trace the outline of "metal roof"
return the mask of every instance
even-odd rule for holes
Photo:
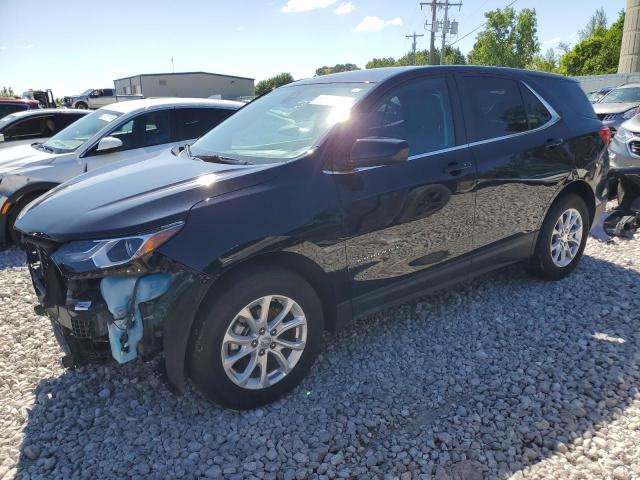
[[[241,79],[250,80],[255,80],[254,78],[244,77],[232,75],[213,73],[209,72],[197,71],[190,72],[179,72],[157,73],[139,74],[121,78],[113,80],[116,81],[129,79],[137,77],[156,76],[169,76],[186,75],[201,74],[215,76],[220,77],[224,77]]]

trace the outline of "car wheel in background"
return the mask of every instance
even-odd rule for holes
[[[530,265],[532,273],[549,280],[558,280],[570,274],[577,266],[583,254],[589,231],[589,216],[586,204],[580,196],[572,193],[567,193],[558,198],[549,210],[538,235],[535,251]]]
[[[292,390],[310,369],[321,347],[323,330],[323,315],[321,303],[313,288],[300,276],[282,269],[256,267],[235,272],[225,283],[228,287],[214,293],[204,304],[193,330],[190,350],[189,373],[196,386],[211,400],[227,407],[238,409],[253,408],[273,401]]]
[[[21,235],[15,230],[14,225],[21,211],[32,201],[44,193],[45,192],[37,192],[23,196],[10,210],[7,219],[8,238],[11,242],[12,245],[19,246],[21,245]]]
[[[76,109],[87,109],[88,107],[88,105],[84,102],[77,102],[75,106]]]

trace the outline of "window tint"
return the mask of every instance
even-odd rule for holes
[[[28,108],[27,104],[22,105],[18,104],[0,104],[0,118],[1,118],[12,113],[19,111],[27,110]]]
[[[104,89],[103,92],[103,96],[113,96],[113,89]]]
[[[404,84],[393,91],[386,97],[374,111],[366,125],[366,131],[362,132],[365,136],[404,139],[409,143],[409,155],[417,155],[455,146],[455,136],[449,94],[445,78],[429,78]]]
[[[177,120],[177,136],[176,141],[179,141],[198,138],[206,133],[225,119],[232,114],[235,110],[225,109],[203,108],[185,108],[176,110]]]
[[[7,128],[4,133],[6,139],[19,139],[26,138],[47,137],[53,135],[55,132],[55,123],[52,115],[48,115],[46,116],[38,116],[19,121]]]
[[[528,87],[522,85],[521,90],[526,109],[529,127],[529,129],[534,129],[544,125],[551,120],[552,116],[551,114],[544,105]]]
[[[168,143],[172,141],[171,136],[170,120],[172,109],[166,109],[158,111],[145,113],[134,118],[112,131],[109,135],[120,139],[124,144],[116,151],[123,151],[132,149],[141,148]]]
[[[524,105],[516,82],[508,79],[485,77],[461,77],[461,87],[467,98],[465,104],[470,113],[468,121],[471,141],[478,141],[507,135],[528,130],[528,123]]]
[[[55,133],[56,133],[65,128],[83,116],[85,115],[79,114],[81,115],[74,114],[54,114],[55,129]]]

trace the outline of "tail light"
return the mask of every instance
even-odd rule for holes
[[[613,135],[609,127],[604,126],[600,128],[599,133],[603,141],[607,146],[611,143]]]

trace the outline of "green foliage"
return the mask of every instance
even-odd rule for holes
[[[579,30],[578,35],[581,42],[595,35],[598,31],[607,29],[607,17],[604,8],[600,7],[589,20],[587,24],[583,30]]]
[[[12,87],[2,87],[2,89],[0,89],[0,97],[14,97],[15,95],[14,91],[13,91]]]
[[[549,48],[544,55],[535,55],[531,63],[527,68],[540,71],[549,72],[553,73],[558,71],[559,60],[553,48]]]
[[[357,65],[350,63],[345,64],[337,64],[333,67],[325,66],[318,68],[315,72],[315,76],[320,76],[335,73],[348,71],[359,70],[361,69]]]
[[[286,73],[281,73],[265,80],[258,82],[255,88],[255,94],[259,96],[268,92],[280,86],[293,82],[294,80],[291,74],[284,72]]]
[[[468,57],[469,64],[502,66],[519,68],[523,68],[532,63],[534,56],[540,49],[537,34],[537,21],[535,9],[522,9],[517,15],[513,8],[508,8],[492,10],[486,13],[487,22],[485,30],[478,34],[474,45]]]
[[[396,66],[402,66],[413,65],[413,54],[411,51],[396,60],[394,57],[382,58],[374,58],[366,64],[366,69]],[[445,60],[445,64],[465,64],[466,62],[465,58],[461,51],[457,48],[448,45],[444,48],[446,53]],[[416,60],[415,65],[429,65],[429,50],[420,50],[416,52]],[[440,50],[436,49],[435,52],[435,64],[440,64]]]
[[[54,99],[56,106],[60,107],[64,106],[64,99],[59,97]]]
[[[559,72],[565,75],[587,75],[616,73],[620,54],[624,21],[624,11],[621,11],[618,20],[608,28],[598,28],[594,30],[592,35],[579,43],[571,50],[564,54],[560,60]]]

